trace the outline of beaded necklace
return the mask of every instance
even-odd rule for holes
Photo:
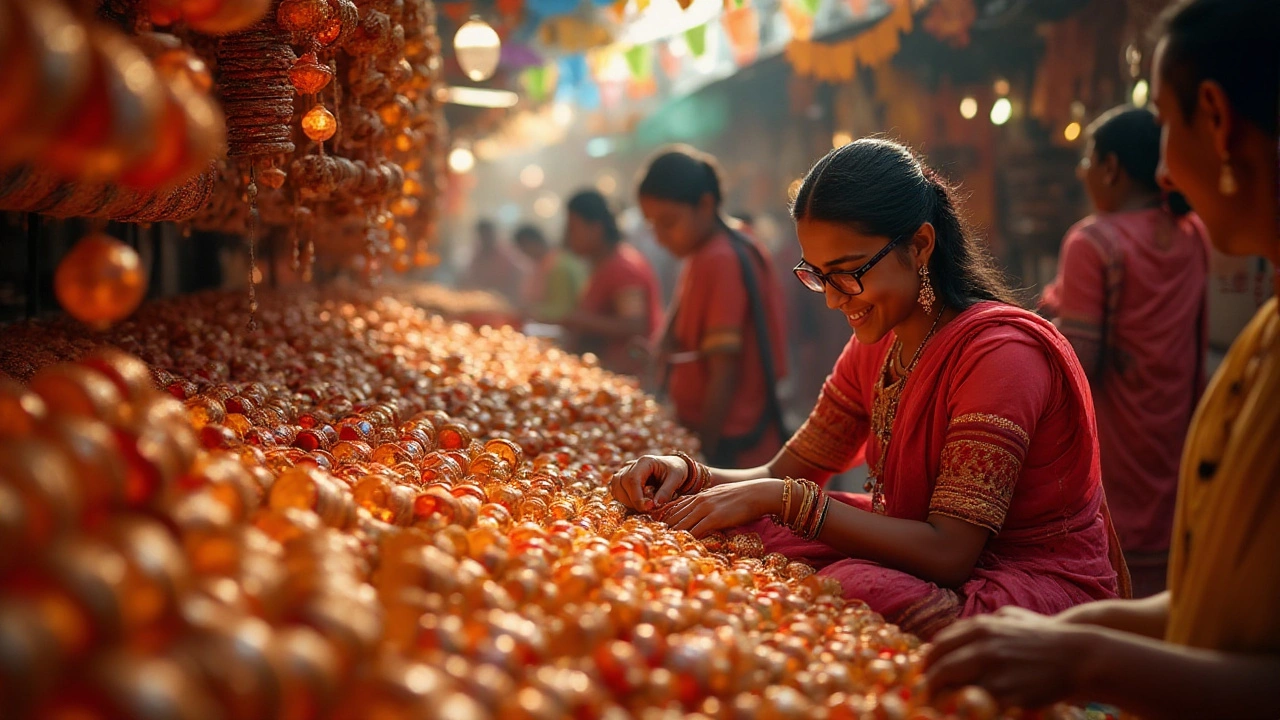
[[[901,341],[897,339],[889,350],[877,379],[871,415],[871,425],[880,449],[878,457],[863,489],[872,494],[872,510],[883,515],[886,509],[883,487],[883,474],[885,461],[892,436],[892,428],[902,393],[908,378],[918,363],[925,347],[937,329],[945,310],[941,308],[930,329],[915,352],[910,363],[894,382],[886,384],[885,380],[890,371],[890,365],[895,358],[900,358],[902,346]]]

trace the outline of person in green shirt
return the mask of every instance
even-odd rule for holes
[[[528,315],[537,322],[556,324],[575,310],[588,277],[588,271],[584,264],[570,253],[551,246],[541,231],[534,225],[524,225],[517,229],[514,238],[517,247],[532,260],[535,266],[523,290]]]

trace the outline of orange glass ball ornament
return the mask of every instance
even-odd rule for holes
[[[138,306],[145,295],[147,282],[138,253],[126,244],[104,233],[93,233],[80,241],[63,259],[57,269],[54,280],[55,293],[62,307],[76,319],[98,329],[103,329],[131,314]]]
[[[337,121],[334,115],[321,104],[317,104],[302,117],[302,126],[305,134],[312,140],[318,142],[324,142],[333,137],[337,129]]]
[[[400,218],[406,218],[414,216],[417,212],[419,208],[419,201],[413,198],[402,196],[394,200],[391,204],[391,211],[394,216]]]
[[[217,105],[209,95],[183,80],[171,83],[166,89],[166,102],[161,127],[151,151],[123,171],[118,178],[122,184],[144,189],[164,187],[186,179],[207,166],[208,161],[218,152],[225,140],[225,121]]]

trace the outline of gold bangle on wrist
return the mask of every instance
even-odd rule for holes
[[[792,495],[792,491],[794,480],[789,477],[783,477],[783,484],[780,513],[770,515],[773,522],[778,525],[786,526],[786,520],[790,513]]]
[[[697,494],[704,490],[708,484],[711,476],[710,469],[705,465],[696,461],[689,455],[682,451],[675,451],[671,453],[685,462],[687,468],[686,477],[677,490],[677,495],[686,495]]]

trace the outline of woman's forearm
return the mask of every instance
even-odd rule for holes
[[[1095,628],[1081,644],[1081,650],[1086,653],[1076,694],[1078,698],[1110,704],[1144,717],[1173,719],[1226,718],[1237,720],[1273,720],[1280,715],[1280,657],[1273,655],[1230,653],[1188,648],[1103,628]]]
[[[1163,639],[1166,630],[1169,606],[1169,593],[1165,591],[1154,596],[1137,600],[1108,600],[1079,605],[1059,613],[1056,617],[1064,622],[1101,627],[1155,639]]]
[[[716,485],[765,478],[779,478],[788,477],[809,479],[821,485],[832,476],[830,472],[812,467],[795,456],[784,447],[767,464],[751,468],[741,469],[733,469],[711,468],[711,478],[710,485]]]
[[[869,560],[914,575],[943,587],[957,587],[967,581],[990,534],[989,530],[954,518],[931,515],[926,522],[896,518],[866,511],[832,500],[819,540],[851,557]]]

